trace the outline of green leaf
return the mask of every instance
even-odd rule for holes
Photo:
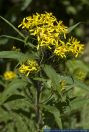
[[[7,20],[1,16],[0,17],[3,21],[4,21],[11,27],[23,38],[25,38],[25,37],[16,27]]]
[[[14,95],[14,93],[18,88],[23,89],[27,84],[28,83],[24,81],[19,79],[14,79],[12,82],[7,85],[7,87],[1,95],[0,100],[0,104],[1,104],[9,98],[7,97],[10,97],[13,93]]]
[[[38,81],[45,82],[47,81],[47,79],[39,77],[34,77],[33,79]]]
[[[26,41],[27,37],[25,37],[23,41],[22,39],[12,36],[6,35],[1,35],[0,37],[3,38],[4,37],[15,40],[22,42],[26,45],[29,45],[29,47],[34,48],[36,48],[36,46],[35,46],[31,43]],[[6,40],[6,42],[7,42],[7,41]]]
[[[23,119],[20,115],[16,114],[15,115],[16,127],[18,132],[29,132],[28,127]]]
[[[29,36],[26,36],[24,40],[24,43],[27,47],[27,45],[31,47],[31,48],[35,48],[37,47],[30,42],[29,43],[29,39],[28,41]]]
[[[31,119],[34,117],[31,117],[36,115],[32,113],[30,118],[25,116],[24,114],[23,118],[25,122],[25,123],[28,127],[29,132],[31,131],[32,132],[36,132],[37,130],[37,124],[34,119]],[[29,114],[30,116],[30,113]],[[42,130],[42,132],[43,132],[43,131]]]
[[[89,86],[86,85],[86,84],[79,80],[74,79],[74,86],[80,88],[84,89],[85,90],[89,91]]]
[[[12,95],[9,97],[8,98],[6,101],[6,104],[8,102],[20,100],[26,98],[22,95],[18,94],[13,94],[15,95]]]
[[[4,109],[5,108],[0,107],[0,121],[4,121],[5,122],[11,119],[12,119],[11,115],[8,113],[9,112]]]
[[[22,6],[21,9],[23,11],[28,7],[32,0],[23,0]]]
[[[60,79],[61,81],[60,75],[56,73],[56,72],[51,66],[47,65],[46,64],[43,68],[45,72],[52,82],[52,84],[56,91],[57,90],[59,93],[61,89],[60,88]]]
[[[67,85],[73,85],[74,82],[73,81],[72,77],[68,76],[60,76],[61,80],[61,81],[65,80]]]
[[[85,72],[89,72],[89,68],[83,61],[79,60],[71,60],[67,61],[66,65],[68,68],[70,72],[71,73],[75,73],[73,72],[77,69],[81,69],[80,70]]]
[[[62,124],[60,112],[56,107],[48,105],[43,105],[43,107],[44,109],[52,114],[53,114],[54,117],[56,122],[60,129],[62,129]]]
[[[80,25],[80,22],[68,28],[68,33],[69,33],[73,30],[78,26]]]
[[[7,38],[3,38],[0,36],[1,37],[0,40],[0,45],[2,45],[7,44],[8,40]]]
[[[14,122],[10,122],[9,124],[9,120],[6,126],[6,128],[7,132],[15,132],[14,126],[15,128],[14,124],[15,126]]]
[[[29,127],[29,131],[33,132],[37,131],[37,129],[36,125],[37,125],[34,120],[30,119],[28,121],[27,119],[27,123]],[[26,122],[26,120],[24,121]],[[43,132],[43,131],[42,130],[42,132]]]
[[[6,101],[5,101],[3,105],[6,106],[7,106],[8,109],[8,105],[10,109],[11,108],[14,110],[21,109],[30,111],[29,110],[29,108],[32,109],[34,109],[34,105],[31,101],[33,100],[28,99],[26,96],[22,99],[18,98],[20,99],[13,100],[15,99],[9,100],[12,96],[13,98],[13,96],[12,94],[9,98],[9,95]],[[14,92],[16,93],[19,91]],[[21,90],[21,92],[22,92],[22,91]],[[20,112],[21,114],[21,111]],[[18,113],[19,115],[19,112]]]
[[[67,13],[71,14],[70,13],[74,15],[76,15],[77,11],[75,7],[73,6],[68,6],[66,10],[67,10]]]
[[[17,40],[21,42],[23,42],[25,41],[21,39],[13,36],[3,35],[1,35],[0,38],[4,38],[2,37],[13,39],[13,40]]]
[[[67,107],[66,108],[65,113],[68,112],[75,110],[81,109],[83,106],[84,108],[84,104],[88,104],[89,103],[89,99],[88,99],[84,97],[79,97],[81,98],[77,98],[70,102],[70,108],[69,106]]]
[[[1,51],[0,54],[0,58],[7,58],[16,59],[20,61],[21,60],[26,57],[28,57],[26,55],[20,52],[16,51]]]
[[[5,87],[5,83],[1,80],[0,81],[0,86],[1,84],[4,88]]]
[[[7,132],[29,132],[28,127],[24,120],[23,121],[23,117],[22,117],[18,114],[17,114],[14,112],[10,111],[10,113],[8,113],[12,118],[12,119],[10,122],[8,119],[8,121],[5,127],[6,127]],[[16,128],[16,129],[15,130],[15,128]]]

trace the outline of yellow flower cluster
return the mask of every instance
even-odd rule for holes
[[[56,56],[60,56],[63,57],[61,58],[66,57],[67,54],[70,53],[74,55],[76,57],[78,57],[79,54],[82,53],[84,49],[84,45],[79,43],[81,42],[76,39],[77,38],[72,37],[65,43],[64,41],[60,41],[60,44],[55,47],[54,54],[58,55]]]
[[[10,80],[15,78],[16,77],[16,73],[12,71],[6,71],[3,76],[4,76],[5,80]]]
[[[22,26],[22,28],[30,29],[34,29],[33,28],[38,26],[41,25],[39,26],[47,24],[50,25],[48,24],[53,25],[53,23],[57,21],[56,19],[52,14],[52,13],[38,14],[37,12],[36,15],[31,16],[24,18],[22,22],[19,26],[19,27]],[[50,24],[49,22],[50,20]]]
[[[18,26],[21,27],[23,28],[21,29],[27,29],[30,33],[31,35],[36,36],[38,42],[37,49],[39,50],[40,47],[44,47],[47,48],[52,49],[52,50],[54,54],[63,58],[67,56],[68,53],[70,53],[74,55],[76,58],[81,52],[82,54],[83,48],[84,50],[84,45],[81,45],[79,41],[76,41],[78,40],[72,37],[68,40],[67,41],[66,36],[68,32],[68,27],[65,26],[62,21],[60,21],[58,22],[56,18],[52,13],[47,13],[47,12],[43,14],[40,14],[36,13],[35,15],[24,18],[20,25]]]
[[[38,72],[39,71],[39,67],[38,63],[34,60],[27,60],[25,64],[22,64],[19,68],[19,72],[26,75],[27,76],[31,73]]]
[[[57,21],[56,17],[51,14],[53,13],[38,14],[37,12],[35,16],[34,14],[31,18],[31,16],[24,18],[22,22],[19,26],[20,27],[27,29],[31,34],[32,35],[36,36],[37,38],[38,44],[38,48],[37,46],[38,50],[40,47],[46,47],[51,48],[52,45],[56,45],[58,44],[60,39],[60,35],[64,35],[65,37],[65,35],[68,31],[68,28],[65,26],[64,26],[62,21],[57,22]]]

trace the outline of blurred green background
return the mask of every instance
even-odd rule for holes
[[[76,29],[72,31],[72,33],[75,37],[79,38],[80,41],[85,44],[85,49],[83,57],[82,57],[84,61],[89,63],[89,42],[89,0],[0,0],[0,15],[7,19],[8,20],[17,27],[19,27],[18,26],[24,17],[31,15],[34,13],[38,12],[38,13],[51,12],[56,16],[58,20],[62,20],[66,26],[71,26],[79,22],[81,22],[81,24],[75,28]],[[16,46],[21,48],[24,50],[25,50],[23,46],[20,45],[18,41],[16,41],[9,39],[2,37],[4,38],[0,38],[0,50],[10,50],[12,46],[12,45],[16,45]],[[13,29],[7,25],[4,21],[0,20],[0,35],[6,34],[5,35],[17,36],[17,33],[13,31]],[[2,59],[1,58],[0,63],[2,66],[3,68],[3,63],[4,63]],[[3,70],[0,70],[1,74]]]

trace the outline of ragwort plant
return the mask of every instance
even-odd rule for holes
[[[17,49],[14,45],[10,51],[0,51],[0,58],[5,58],[10,59],[10,64],[6,70],[1,76],[0,85],[4,86],[4,91],[0,95],[0,131],[5,132],[5,131],[10,132],[38,132],[42,131],[46,128],[53,129],[57,129],[70,128],[68,120],[66,121],[67,117],[67,113],[70,112],[74,105],[75,106],[78,102],[77,97],[74,93],[74,89],[75,87],[84,89],[88,90],[87,85],[79,78],[73,77],[73,75],[70,71],[70,66],[69,64],[72,59],[74,59],[76,63],[76,58],[83,53],[84,49],[84,44],[81,44],[81,42],[71,35],[70,31],[75,28],[78,24],[74,25],[74,26],[69,28],[64,25],[62,21],[57,21],[56,17],[51,13],[40,14],[37,13],[31,16],[24,18],[21,23],[18,27],[20,30],[13,26],[12,24],[2,17],[1,18],[8,24],[17,32],[19,37],[15,37],[7,35],[3,35],[0,37],[6,37],[12,39],[17,40],[26,47],[26,51],[23,53],[21,49]],[[11,63],[13,63],[13,60],[17,62],[16,63],[12,71],[11,69]],[[85,101],[81,97],[79,101]],[[82,76],[80,74],[76,76]],[[22,33],[24,29],[24,34]],[[22,32],[19,31],[22,30]]]

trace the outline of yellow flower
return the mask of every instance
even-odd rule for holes
[[[60,83],[61,89],[62,92],[65,88],[66,86],[66,81],[64,80],[63,79]]]
[[[60,36],[63,35],[64,35],[64,38],[68,32],[68,28],[64,25],[62,21],[57,22],[57,21],[56,17],[51,14],[53,13],[47,13],[41,14],[35,13],[37,14],[32,16],[32,17],[30,16],[23,19],[23,20],[19,26],[20,27],[27,29],[30,33],[31,35],[36,36],[38,42],[37,49],[39,49],[41,47],[45,47],[50,49],[57,44],[58,44],[59,39],[60,41]]]
[[[17,27],[20,27],[28,29],[30,28],[31,29],[35,27],[40,26],[46,24],[53,25],[53,23],[57,21],[56,19],[52,14],[52,13],[38,14],[37,12],[36,15],[25,17],[27,18],[24,18],[20,25]]]
[[[84,48],[84,44],[81,44],[80,41],[79,42],[76,38],[72,37],[68,40],[68,41],[66,45],[67,45],[69,49],[69,53],[70,52],[76,57],[78,57],[79,54],[83,53]]]
[[[51,50],[52,48],[53,53],[57,56],[61,56],[59,57],[63,58],[67,56],[67,54],[71,54],[75,56],[75,57],[79,57],[77,56],[82,53],[84,49],[84,45],[79,43],[81,42],[79,41],[75,38],[71,37],[68,41],[66,38],[66,34],[68,33],[68,27],[65,26],[62,21],[60,21],[58,22],[56,18],[52,13],[47,13],[47,12],[43,14],[41,14],[35,13],[37,14],[24,18],[23,20],[19,26],[20,27],[27,29],[30,34],[36,37],[38,43],[37,48],[38,51],[41,48],[47,48]]]
[[[55,47],[54,54],[61,57],[62,58],[66,58],[66,53],[67,51],[66,46],[60,46],[56,48]]]
[[[10,80],[15,78],[16,77],[16,73],[12,71],[6,71],[3,76],[4,76],[5,80]]]
[[[34,60],[27,60],[26,63],[21,65],[18,70],[19,70],[19,72],[26,75],[27,76],[29,76],[30,73],[38,72],[39,71],[39,67],[38,63]]]
[[[61,24],[63,23],[61,21],[60,26],[58,25],[59,26],[55,25],[50,26],[48,25],[40,27],[36,27],[38,28],[36,29],[34,35],[38,36],[37,37],[38,43],[38,47],[46,47],[50,49],[52,48],[50,47],[57,45],[60,40],[60,36],[63,34],[66,34],[67,33],[67,29],[63,27],[63,29]]]
[[[60,56],[62,58],[66,58],[66,54],[68,51],[68,49],[65,42],[61,40],[60,40],[56,46],[55,45],[54,53],[56,56]]]
[[[55,46],[54,54],[63,58],[65,57],[66,59],[67,54],[71,54],[70,53],[76,57],[80,56],[78,55],[82,53],[84,49],[84,45],[79,43],[81,42],[76,39],[77,38],[72,37],[65,43],[64,41],[60,40],[58,44],[58,45]]]
[[[68,27],[63,24],[63,21],[59,21],[57,27],[56,31],[57,30],[61,32],[59,33],[62,33],[64,36],[65,39],[66,37],[67,32],[68,34]]]
[[[27,66],[23,64],[19,67],[19,72],[25,74],[26,74],[27,77],[30,72],[29,66]]]

